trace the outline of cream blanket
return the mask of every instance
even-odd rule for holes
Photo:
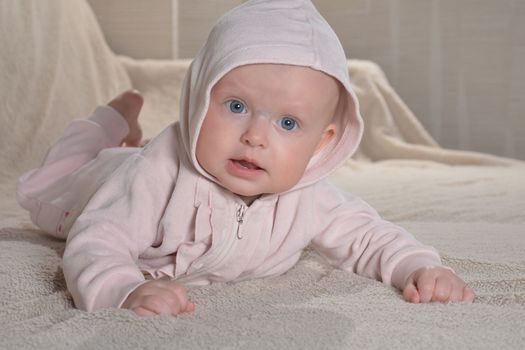
[[[119,92],[132,86],[142,91],[147,99],[141,119],[147,136],[152,136],[177,117],[180,82],[188,65],[187,61],[140,61],[114,55],[107,46],[93,14],[84,0],[28,1],[2,0],[0,6],[0,194],[0,348],[13,349],[36,348],[241,348],[254,349],[445,348],[522,348],[525,338],[522,330],[525,319],[525,166],[520,162],[481,154],[441,149],[432,139],[390,86],[379,67],[367,61],[349,61],[350,73],[360,99],[366,126],[365,137],[357,157],[332,176],[334,182],[368,201],[387,218],[403,225],[422,241],[435,246],[443,255],[444,261],[474,287],[478,296],[475,304],[437,304],[415,305],[404,302],[398,291],[381,283],[332,269],[309,250],[295,267],[282,277],[233,284],[218,284],[190,290],[197,307],[196,313],[175,317],[139,318],[129,311],[116,309],[87,313],[74,308],[65,285],[60,264],[65,242],[45,236],[30,223],[27,213],[19,208],[14,198],[15,180],[22,172],[37,165],[47,148],[69,120],[85,116],[98,104],[105,103]]]

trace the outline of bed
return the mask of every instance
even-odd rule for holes
[[[386,218],[405,227],[420,240],[437,248],[441,253],[445,264],[451,267],[475,289],[477,297],[473,304],[453,303],[410,304],[404,301],[399,291],[382,283],[333,269],[312,251],[307,250],[294,268],[282,276],[233,284],[217,284],[191,289],[189,293],[196,306],[195,313],[172,317],[162,316],[141,318],[127,310],[111,309],[88,313],[75,308],[65,285],[61,264],[64,242],[45,235],[31,224],[27,213],[18,206],[15,199],[16,178],[23,172],[37,165],[46,150],[68,121],[85,116],[97,105],[105,103],[122,90],[133,87],[142,91],[147,100],[141,117],[146,135],[150,137],[177,118],[179,87],[189,63],[185,60],[139,60],[116,55],[110,50],[91,10],[85,1],[56,0],[52,2],[6,0],[0,3],[0,120],[0,349],[51,348],[56,349],[89,348],[277,349],[426,348],[519,349],[524,345],[525,294],[525,164],[521,161],[479,153],[443,149],[436,143],[393,89],[379,66],[369,61],[349,60],[349,71],[359,97],[366,124],[365,137],[357,155],[333,174],[329,180],[366,200]]]

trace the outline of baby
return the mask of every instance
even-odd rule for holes
[[[345,55],[336,35],[310,2],[303,0],[253,0],[236,7],[220,19],[191,65],[183,85],[179,122],[173,123],[143,147],[118,147],[142,145],[138,117],[143,101],[139,92],[128,91],[96,110],[89,118],[72,122],[48,153],[42,166],[23,175],[18,183],[18,201],[30,211],[33,222],[50,234],[67,240],[63,261],[64,274],[76,306],[89,311],[112,307],[128,308],[141,315],[190,313],[195,307],[188,297],[185,287],[280,275],[295,265],[305,247],[311,246],[333,266],[395,286],[401,290],[405,299],[413,303],[436,301],[473,301],[474,293],[452,270],[443,266],[436,250],[418,242],[405,230],[380,218],[374,210],[361,200],[330,185],[325,178],[353,154],[361,138],[363,126],[356,98],[349,81]]]

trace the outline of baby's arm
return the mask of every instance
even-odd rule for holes
[[[122,304],[122,308],[127,308],[142,316],[157,315],[176,315],[181,313],[194,311],[195,307],[193,303],[189,300],[185,287],[175,281],[162,279],[149,281],[141,285],[132,292]]]
[[[441,260],[436,250],[419,242],[409,233],[402,228],[381,218],[374,209],[361,200],[346,193],[341,192],[332,186],[319,186],[319,190],[324,195],[316,194],[317,200],[325,197],[326,201],[318,200],[318,211],[317,216],[320,233],[312,240],[313,247],[333,265],[360,275],[380,280],[401,290],[405,299],[411,302],[448,301],[473,301],[474,292],[451,270],[442,266]]]
[[[139,155],[132,155],[115,172],[92,197],[72,227],[69,233],[63,258],[63,270],[67,285],[78,308],[90,311],[111,307],[118,307],[133,290],[145,282],[145,277],[137,265],[138,258],[154,241],[157,230],[157,224],[163,211],[165,198],[161,197],[160,188],[148,172],[148,163]]]
[[[164,141],[158,139],[150,143],[147,155],[137,154],[130,157],[100,188],[92,197],[70,230],[63,260],[64,275],[69,289],[78,308],[90,311],[111,307],[120,307],[132,292],[147,283],[138,265],[139,257],[155,243],[163,213],[172,193],[174,178],[177,174],[176,163],[173,156],[157,150],[158,143]],[[167,149],[172,149],[171,144],[167,144]]]

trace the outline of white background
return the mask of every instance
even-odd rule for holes
[[[374,60],[383,68],[393,86],[430,132],[443,147],[479,151],[516,158],[525,159],[525,1],[515,0],[316,0],[315,4],[340,37],[348,57]],[[138,58],[191,58],[202,44],[214,22],[222,14],[242,0],[89,0],[114,52]]]

